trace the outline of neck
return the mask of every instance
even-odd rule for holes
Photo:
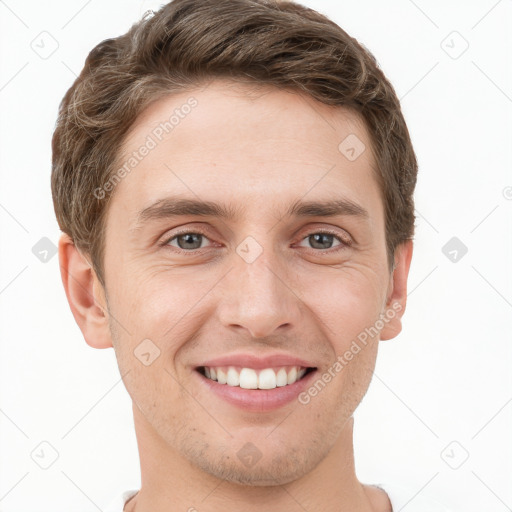
[[[141,489],[126,505],[124,512],[172,512],[176,511],[209,512],[221,510],[225,512],[257,512],[270,508],[275,512],[318,510],[333,512],[372,512],[389,508],[378,508],[377,504],[389,503],[377,489],[362,484],[357,480],[355,472],[353,446],[353,417],[349,418],[331,450],[313,470],[297,479],[283,485],[254,486],[235,483],[217,478],[194,465],[166,443],[154,430],[135,405],[134,417],[141,467]]]

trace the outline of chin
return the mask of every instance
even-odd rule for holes
[[[284,466],[272,464],[264,465],[259,463],[254,467],[245,468],[239,463],[233,463],[229,461],[226,463],[222,463],[213,467],[206,465],[201,469],[217,478],[231,483],[245,486],[264,487],[280,486],[294,481],[298,479],[306,473],[300,466],[291,467],[289,463]]]
[[[236,450],[230,447],[221,454],[208,453],[209,449],[203,450],[199,453],[187,450],[183,454],[190,462],[215,478],[235,484],[258,487],[268,487],[284,485],[299,479],[312,470],[320,463],[324,455],[317,447],[308,450],[303,447],[286,447],[282,445],[282,452],[278,454],[274,453],[270,456],[266,456],[257,451],[253,444],[249,442],[240,449]],[[256,455],[252,459],[244,456],[248,454]],[[273,449],[269,447],[267,454]]]

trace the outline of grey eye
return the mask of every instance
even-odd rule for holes
[[[173,241],[177,241],[177,247],[184,250],[191,249],[197,249],[202,247],[202,242],[205,236],[199,233],[186,233],[177,235],[168,242],[171,246]]]
[[[342,243],[340,239],[335,235],[328,233],[323,233],[315,233],[308,236],[303,239],[308,240],[312,248],[319,249],[329,249],[333,247],[333,243],[336,238],[339,242],[338,246]]]

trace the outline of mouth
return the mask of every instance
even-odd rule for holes
[[[207,395],[212,404],[218,404],[217,399],[236,408],[240,411],[258,413],[270,413],[288,405],[293,404],[304,390],[311,386],[318,372],[318,368],[312,360],[304,359],[289,353],[275,351],[271,353],[232,353],[199,362],[193,368],[193,373],[197,378],[197,384]]]
[[[259,369],[246,367],[234,366],[200,366],[195,369],[203,377],[219,384],[224,384],[229,387],[238,388],[249,390],[269,390],[291,386],[305,378],[311,373],[316,371],[317,367],[307,367],[295,365],[288,365],[286,366],[272,367]]]

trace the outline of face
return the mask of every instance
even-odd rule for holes
[[[396,335],[403,305],[403,286],[395,281],[387,263],[383,201],[375,177],[369,136],[357,114],[344,109],[330,107],[298,94],[270,88],[255,93],[253,88],[214,80],[208,87],[157,100],[140,116],[127,137],[119,161],[121,166],[134,152],[147,153],[117,185],[107,215],[105,243],[106,321],[126,387],[134,402],[134,412],[166,449],[180,454],[197,467],[221,479],[254,485],[289,482],[311,471],[330,452],[365,393],[371,380],[379,340]],[[307,369],[301,379],[293,383],[294,370]],[[161,129],[175,111],[172,129]],[[218,380],[229,379],[225,384],[211,379],[214,369]],[[95,284],[97,301],[104,301]]]

